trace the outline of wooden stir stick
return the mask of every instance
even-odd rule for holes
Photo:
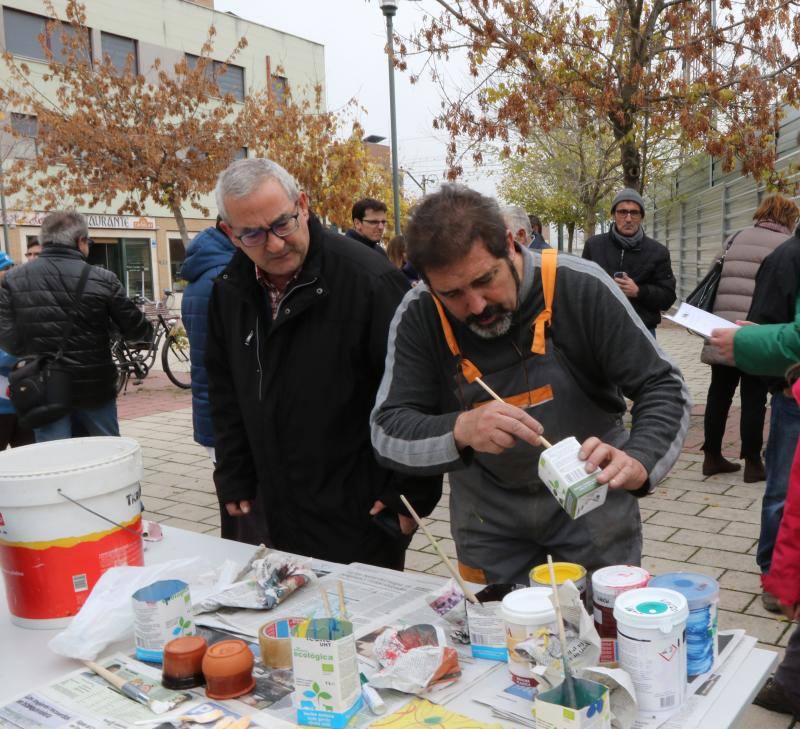
[[[567,708],[577,708],[577,702],[575,685],[573,676],[569,668],[567,653],[567,645],[564,625],[558,593],[558,586],[556,581],[553,561],[552,557],[549,553],[547,557],[550,578],[557,618],[562,655],[562,660],[564,675],[564,680],[562,698],[566,703]]]
[[[478,376],[475,380],[492,398],[499,402],[505,402],[498,394],[479,377]],[[550,442],[542,435],[540,433],[539,437],[541,442],[545,448],[551,448],[552,446]]]
[[[467,599],[474,604],[480,604],[480,602],[467,585],[455,567],[446,555],[441,549],[437,542],[428,530],[410,503],[402,493],[400,498],[406,507],[437,553],[442,559],[446,567],[458,584]]]

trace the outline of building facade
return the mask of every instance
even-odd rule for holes
[[[131,54],[139,72],[146,76],[156,58],[166,70],[185,57],[190,63],[200,52],[210,26],[216,27],[213,58],[221,64],[242,36],[249,42],[218,80],[220,90],[241,101],[249,91],[268,87],[277,95],[290,86],[297,97],[312,93],[315,85],[325,86],[323,45],[215,10],[212,0],[138,0],[134,3],[122,3],[115,0],[84,0],[93,59],[107,55],[122,68]],[[93,244],[89,261],[116,272],[130,294],[140,294],[157,299],[165,289],[180,290],[183,283],[178,275],[185,253],[176,222],[167,209],[148,202],[141,216],[119,215],[114,208],[77,209],[87,215]],[[31,78],[47,92],[47,83],[42,77],[47,67],[39,39],[49,18],[43,0],[0,0],[0,45],[18,61],[31,67]],[[21,202],[12,196],[6,197],[8,240],[0,233],[3,247],[15,261],[22,262],[28,241],[38,236],[40,223],[48,211],[24,209]],[[16,143],[10,157],[35,155],[36,118],[11,112],[7,123],[31,138],[29,145]],[[214,223],[214,219],[204,219],[188,206],[184,213],[190,237]],[[50,49],[58,59],[61,50],[55,33],[50,36]],[[9,82],[9,70],[0,63],[0,84]],[[59,18],[64,19],[65,0],[54,2]],[[210,194],[202,202],[215,215],[215,204]],[[237,151],[244,156],[248,150]]]

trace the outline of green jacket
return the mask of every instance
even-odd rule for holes
[[[734,356],[737,367],[745,372],[756,375],[783,377],[790,366],[800,362],[800,296],[796,298],[795,320],[784,324],[772,324],[753,326],[745,326],[736,332],[734,339]]]

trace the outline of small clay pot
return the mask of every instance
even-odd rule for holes
[[[209,698],[222,700],[234,698],[247,693],[255,687],[255,681],[252,675],[254,657],[244,640],[226,640],[209,646],[202,660],[202,670],[206,680],[206,694]]]
[[[200,636],[184,636],[169,641],[164,648],[162,684],[166,689],[181,690],[201,686],[204,682],[202,663],[207,647],[205,639]]]

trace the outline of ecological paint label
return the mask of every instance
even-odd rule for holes
[[[538,475],[565,511],[574,519],[579,517],[604,504],[607,493],[607,485],[597,483],[597,476],[602,470],[598,468],[592,473],[586,473],[586,462],[579,459],[580,445],[575,437],[570,437],[541,452],[539,459]]]
[[[363,705],[357,660],[356,647],[352,624],[346,621],[327,618],[306,621],[292,628],[292,659],[298,724],[307,726],[330,727],[342,729]]]
[[[178,580],[161,580],[138,590],[132,596],[134,615],[134,638],[136,649],[136,657],[140,660],[159,663],[163,661],[163,649],[165,644],[174,638],[186,635],[194,635],[196,631],[191,606],[189,587],[185,582]]]
[[[563,683],[550,690],[537,695],[532,713],[536,720],[536,729],[611,729],[611,715],[608,688],[598,683],[584,679],[574,678],[575,692],[578,706],[574,708],[564,706]]]
[[[500,661],[506,661],[508,657],[506,645],[505,623],[501,611],[503,597],[514,590],[516,586],[509,584],[491,584],[476,594],[480,605],[466,600],[466,609],[472,656],[478,658]]]

